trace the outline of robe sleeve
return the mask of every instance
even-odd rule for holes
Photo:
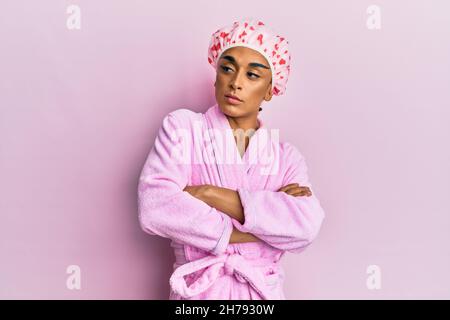
[[[245,219],[243,224],[233,220],[235,227],[241,231],[251,233],[276,248],[293,253],[300,253],[311,243],[318,233],[325,215],[320,203],[316,197],[308,178],[306,162],[304,158],[296,148],[288,144],[287,161],[287,168],[281,187],[293,183],[297,183],[301,186],[309,186],[312,196],[300,196],[296,197],[280,191],[260,190],[253,191],[243,188],[237,188],[244,212]]]
[[[191,151],[191,145],[185,145],[186,149],[180,148],[180,139],[183,135],[178,134],[184,130],[180,128],[181,115],[175,116],[177,110],[168,114],[164,119],[153,146],[141,172],[138,187],[138,213],[140,226],[146,233],[171,239],[177,242],[193,246],[217,255],[226,251],[233,228],[231,217],[215,209],[183,190],[186,186],[189,180],[188,178],[192,169],[191,164],[182,162],[180,157],[175,156],[174,150]]]

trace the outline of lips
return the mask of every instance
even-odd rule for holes
[[[225,97],[228,97],[239,101],[242,102],[242,100],[238,97],[230,94],[226,94]]]
[[[233,96],[229,96],[225,95],[225,99],[228,104],[233,105],[238,105],[242,103],[242,101],[237,99],[233,98]]]

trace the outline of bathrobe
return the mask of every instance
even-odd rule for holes
[[[233,131],[226,116],[217,103],[202,114],[186,109],[178,109],[165,115],[153,146],[142,169],[138,185],[138,206],[140,227],[147,233],[170,239],[175,257],[172,274],[169,280],[170,288],[169,300],[193,300],[212,299],[235,300],[273,300],[286,299],[283,289],[285,274],[279,260],[286,252],[300,253],[316,238],[324,217],[324,212],[308,178],[305,159],[295,146],[286,142],[280,142],[278,130],[268,129],[259,117],[259,128],[250,132],[240,132],[251,137],[243,155],[239,152]],[[193,186],[207,184],[226,188],[238,191],[245,218],[243,223],[212,207],[183,190],[188,185]],[[297,183],[301,186],[308,186],[312,192],[311,196],[293,196],[276,190],[290,183]],[[259,238],[259,242],[229,243],[233,227],[241,231],[250,233]]]

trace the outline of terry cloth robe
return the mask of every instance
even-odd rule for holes
[[[305,159],[293,145],[278,140],[277,131],[267,129],[258,117],[259,127],[250,138],[248,146],[243,156],[239,153],[231,126],[217,103],[204,113],[197,113],[187,109],[178,109],[166,115],[155,141],[142,170],[138,186],[138,204],[140,225],[145,232],[170,239],[175,255],[174,271],[170,278],[170,300],[201,300],[205,299],[256,300],[286,299],[283,291],[284,273],[280,260],[285,252],[300,253],[311,243],[318,233],[324,217],[324,212],[308,179]],[[206,184],[218,186],[238,191],[246,220],[242,223],[182,190],[188,185],[192,186]],[[297,183],[301,186],[309,186],[313,196],[292,196],[276,190],[290,183]],[[250,233],[259,238],[260,242],[229,243],[233,226],[241,231]]]

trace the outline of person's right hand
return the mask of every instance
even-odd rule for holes
[[[282,187],[277,191],[281,191],[293,196],[311,196],[312,194],[311,190],[306,186],[299,186],[299,184],[297,183],[293,183]]]

